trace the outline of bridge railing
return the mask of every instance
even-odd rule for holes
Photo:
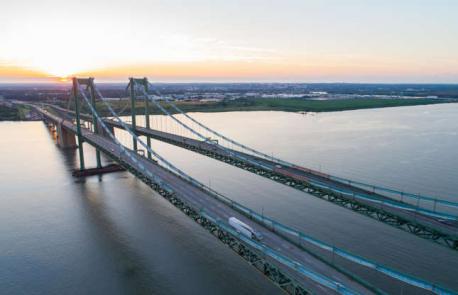
[[[234,204],[234,206],[241,207],[240,209],[248,214],[251,218],[260,222],[271,228],[273,231],[283,233],[287,236],[298,239],[305,243],[312,245],[330,253],[333,255],[339,256],[347,260],[384,274],[399,281],[403,282],[409,285],[424,289],[439,294],[457,294],[452,291],[429,282],[425,280],[419,279],[401,272],[394,270],[372,261],[350,253],[344,250],[321,241],[289,227],[275,221],[248,208],[242,206],[238,204]]]
[[[428,290],[437,294],[457,294],[449,290],[431,283],[391,269],[382,265],[350,253],[342,249],[330,245],[280,223],[270,218],[260,214],[221,194],[201,183],[176,167],[158,154],[139,138],[119,117],[105,100],[101,93],[96,89],[97,93],[110,111],[115,119],[121,123],[124,129],[128,132],[156,157],[173,170],[171,172],[208,192],[211,196],[235,209],[249,218],[265,226],[275,232],[280,233],[286,237],[295,237],[306,243],[316,246],[323,250],[330,252],[356,264],[367,267],[393,278],[413,286]],[[84,91],[80,91],[87,104],[105,130],[121,148],[124,153],[143,171],[150,177],[155,177],[159,183],[165,183],[163,180],[155,176],[142,165],[116,138],[111,132],[90,103],[88,98],[85,96]]]
[[[418,194],[413,194],[375,185],[365,183],[358,181],[351,180],[340,177],[334,176],[329,176],[329,178],[346,184],[358,186],[376,192],[378,191],[388,193],[395,197],[400,201],[405,201],[405,199],[410,199],[414,201],[417,205],[419,201],[429,202],[436,212],[436,206],[442,206],[451,208],[458,209],[458,202],[455,202]]]
[[[216,219],[207,214],[203,208],[200,214],[210,221],[218,225],[220,228],[241,240],[245,243],[249,245],[253,248],[274,259],[282,264],[295,270],[299,273],[308,278],[319,284],[327,287],[341,294],[359,294],[357,291],[349,289],[340,283],[329,278],[312,271],[301,264],[256,241],[240,234],[233,229],[224,222],[218,219]]]
[[[389,207],[406,211],[412,212],[419,213],[436,218],[441,219],[453,221],[457,221],[458,217],[455,215],[431,210],[405,203],[394,200],[376,198],[368,194],[356,193],[326,185],[317,181],[310,181],[313,185],[326,190],[332,191],[339,194],[344,195],[352,199],[357,199],[371,202],[380,205],[381,208],[385,207]]]

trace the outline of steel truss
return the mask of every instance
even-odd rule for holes
[[[159,183],[154,182],[145,175],[120,158],[109,153],[105,154],[117,162],[123,167],[151,188],[177,208],[225,244],[232,250],[251,265],[266,276],[270,280],[288,294],[297,295],[312,294],[307,290],[298,282],[278,267],[268,261],[263,253],[246,245],[234,235],[222,229],[215,223],[206,218],[203,214],[190,206],[183,201],[174,193],[170,192]],[[93,142],[92,144],[96,146]]]

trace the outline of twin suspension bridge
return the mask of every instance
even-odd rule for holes
[[[376,286],[358,277],[348,270],[333,263],[328,257],[338,257],[348,263],[381,275],[388,282],[392,282],[413,293],[458,294],[453,291],[388,267],[336,247],[274,220],[230,199],[190,176],[158,153],[151,145],[151,139],[162,141],[204,155],[301,191],[307,194],[335,204],[422,238],[442,245],[458,252],[458,203],[407,193],[337,177],[299,166],[266,154],[229,138],[198,121],[180,109],[173,101],[159,93],[146,79],[130,78],[128,86],[131,107],[130,122],[123,120],[96,86],[93,78],[74,78],[69,106],[73,109],[46,104],[29,104],[57,134],[58,143],[62,147],[78,147],[81,175],[126,169],[211,233],[285,291],[291,294],[383,294],[387,291],[381,286]],[[155,108],[170,120],[180,132],[171,133],[151,128],[150,107]],[[228,222],[229,217],[235,217],[262,235],[261,240],[251,238],[235,230]],[[96,148],[97,168],[85,169],[83,142]],[[144,101],[145,126],[138,126],[136,107],[137,100]],[[101,154],[119,164],[118,168],[102,167]],[[116,134],[115,129],[126,131],[132,141],[130,147]],[[108,118],[100,115],[100,104],[108,111]]]

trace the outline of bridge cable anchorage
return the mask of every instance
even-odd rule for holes
[[[268,155],[262,152],[247,146],[232,139],[214,130],[198,121],[182,110],[168,98],[160,93],[152,83],[149,83],[154,92],[176,111],[207,131],[223,140],[245,150],[253,153],[267,160],[292,168],[297,168],[298,166],[294,164],[278,158],[272,155]],[[330,175],[326,176],[343,183],[351,183],[378,190],[392,193],[415,199],[419,199],[454,208],[458,208],[458,202],[446,201],[431,197],[406,193],[385,187],[358,182],[348,179]],[[306,169],[311,173],[316,172],[310,169]]]
[[[202,188],[214,195],[215,194],[220,198],[224,198],[225,201],[235,205],[242,206],[238,204],[201,183],[185,173],[176,167],[149,147],[123,122],[101,94],[97,88],[95,88],[96,92],[112,114],[123,127],[127,131],[139,141],[141,145],[150,150],[153,155],[162,161],[170,168],[177,172],[181,177]],[[326,283],[325,286],[332,285],[332,288],[341,294],[359,294],[355,291],[353,291],[342,284],[334,280],[315,273],[296,261],[294,264],[296,269],[302,274],[320,284]],[[91,112],[93,112],[104,127],[103,128],[110,133],[110,137],[115,137],[106,126],[95,110],[89,105]],[[282,263],[289,262],[285,265],[289,266],[292,263],[290,259],[286,257],[279,258],[279,256],[274,256],[270,254],[273,258]],[[122,147],[123,151],[127,149],[116,139],[116,143]],[[87,103],[90,103],[83,91],[82,94]],[[251,211],[251,209],[245,208],[245,210]],[[267,247],[263,245],[265,251]],[[326,278],[326,280],[322,279]]]
[[[304,241],[308,242],[325,250],[333,252],[336,255],[363,266],[368,267],[379,272],[413,286],[428,290],[438,294],[456,294],[451,291],[428,282],[399,272],[391,269],[379,264],[358,256],[352,254],[344,250],[332,246],[279,223],[269,218],[259,214],[248,208],[222,195],[191,177],[180,170],[176,168],[198,185],[210,192],[217,195],[220,200],[231,205],[232,207],[236,207],[243,212],[247,214],[253,219],[265,225],[266,221],[276,228],[276,232],[279,228],[284,233],[300,238]],[[199,134],[199,137],[203,137],[199,133],[180,121],[174,117],[144,91],[144,96],[149,98],[158,108],[192,133]],[[136,136],[125,123],[121,123],[126,130],[134,136]],[[142,140],[138,139],[146,148],[149,148]],[[103,99],[99,91],[98,95]],[[106,106],[111,109],[112,108],[108,105]],[[116,116],[113,110],[112,114]]]
[[[389,198],[391,200],[383,200],[364,194],[356,194],[340,189],[328,186],[317,180],[310,179],[308,180],[312,185],[329,190],[358,199],[372,202],[397,209],[413,212],[418,212],[435,218],[439,218],[447,220],[456,221],[458,220],[457,216],[449,214],[421,208]],[[163,107],[155,98],[156,96],[146,93],[145,89],[141,88],[144,95],[157,107],[166,115],[185,128],[209,144],[214,146],[222,150],[232,156],[236,158],[268,171],[273,171],[272,168],[253,160],[240,155],[240,153],[236,153],[214,141],[208,141],[206,137],[178,119]],[[170,104],[178,111],[190,118],[192,118],[182,111],[169,101]],[[200,123],[199,123],[202,127],[212,131],[211,129]],[[293,165],[292,163],[287,165]],[[234,141],[234,143],[239,144]]]

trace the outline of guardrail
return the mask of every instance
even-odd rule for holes
[[[335,176],[329,176],[329,178],[337,181],[351,185],[355,185],[367,188],[374,190],[382,191],[393,194],[398,195],[402,198],[405,197],[410,198],[416,200],[420,200],[432,202],[434,204],[438,204],[453,208],[458,208],[458,202],[449,201],[435,198],[427,196],[422,196],[422,195],[403,192],[388,188],[378,186],[364,183],[363,182],[355,181]]]
[[[439,212],[418,207],[408,204],[394,200],[383,200],[379,198],[375,198],[371,196],[366,194],[362,194],[346,191],[342,189],[338,189],[314,180],[310,180],[310,183],[320,188],[325,189],[342,194],[348,196],[352,198],[359,199],[394,208],[405,210],[407,211],[421,213],[428,216],[441,219],[454,221],[458,221],[458,216],[446,213]]]
[[[391,269],[382,265],[361,257],[352,254],[342,249],[332,246],[282,224],[260,214],[219,193],[196,180],[182,171],[160,156],[149,147],[134,133],[126,125],[107,104],[112,113],[123,126],[123,128],[133,136],[147,149],[173,170],[168,170],[207,192],[213,197],[235,209],[251,219],[255,220],[259,223],[271,228],[274,232],[283,232],[284,234],[299,238],[300,240],[311,244],[362,266],[368,267],[393,278],[413,286],[421,288],[438,294],[451,295],[458,294],[442,287]],[[97,118],[105,130],[131,159],[141,170],[145,171],[149,177],[154,177],[151,172],[147,171],[143,165],[134,157],[127,150],[116,138],[106,126],[85,95],[81,90],[82,95],[90,109]],[[106,103],[100,93],[98,92],[104,102]],[[160,179],[157,179],[160,183],[164,182]]]
[[[341,294],[361,294],[356,291],[344,286],[344,285],[332,279],[317,273],[307,268],[303,265],[298,262],[293,260],[262,244],[258,242],[248,238],[238,233],[230,227],[221,221],[214,218],[207,214],[204,209],[199,213],[203,216],[210,221],[216,224],[225,231],[236,237],[253,248],[274,259],[282,264],[295,270],[299,273],[319,284],[327,287]]]

